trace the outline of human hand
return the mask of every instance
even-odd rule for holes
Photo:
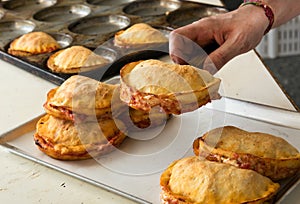
[[[263,9],[256,6],[248,5],[227,13],[200,19],[200,20],[172,31],[170,35],[170,56],[175,63],[182,64],[190,64],[195,65],[192,63],[201,63],[204,69],[214,74],[230,60],[238,55],[246,52],[256,47],[261,40],[269,23]],[[205,54],[206,47],[217,43],[218,47],[210,53]]]

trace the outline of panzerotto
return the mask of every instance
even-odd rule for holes
[[[38,31],[34,32],[27,33],[19,37],[12,41],[8,50],[8,53],[17,56],[27,56],[40,54],[52,52],[57,50],[61,48],[61,47],[57,41],[50,35],[44,32]]]
[[[120,96],[114,95],[118,85],[113,85],[104,83],[88,77],[80,75],[73,75],[67,79],[64,83],[57,87],[51,90],[47,94],[47,100],[44,105],[45,110],[49,114],[62,119],[76,121],[93,121],[101,119],[111,118],[112,111],[111,108],[112,98]],[[116,112],[125,105],[119,100],[115,100],[114,104],[114,108]]]
[[[131,107],[142,110],[147,111],[156,106],[162,107],[167,114],[179,114],[195,110],[213,100],[221,98],[218,91],[221,80],[214,77],[208,72],[189,65],[181,65],[168,63],[153,59],[151,59],[128,63],[120,70],[121,82],[121,89],[120,98]]]
[[[275,183],[270,179],[254,171],[246,169],[241,169],[231,165],[222,163],[214,162],[195,156],[191,156],[174,161],[161,175],[160,179],[161,193],[161,203],[166,204],[216,204],[231,203],[238,204],[251,203],[260,204],[271,200],[272,198],[277,192],[280,186],[278,183]]]
[[[125,30],[122,30],[116,33],[114,39],[114,43],[116,46],[125,47],[133,47],[158,44],[164,44],[168,42],[168,39],[165,34],[160,31],[157,29],[145,23],[138,23],[133,25]]]
[[[232,126],[227,126],[223,127],[219,127],[207,132],[203,136],[196,139],[193,144],[194,153],[213,161],[230,164],[243,169],[251,169],[274,180],[280,180],[291,176],[297,173],[300,169],[300,155],[297,149],[290,144],[285,139],[270,134],[259,132],[251,132]]]
[[[47,61],[47,64],[48,68],[55,72],[62,73],[76,73],[89,71],[100,67],[105,65],[109,63],[109,60],[105,58],[102,56],[95,54],[94,52],[87,48],[79,45],[76,45],[60,50],[51,55]]]
[[[34,135],[34,139],[35,143],[39,149],[50,157],[61,160],[80,160],[103,155],[111,152],[123,142],[126,137],[126,129],[122,122],[110,119],[93,122],[75,123],[71,121],[58,118],[48,114],[47,114],[38,121],[36,127],[36,131]]]

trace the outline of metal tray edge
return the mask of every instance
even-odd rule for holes
[[[99,182],[93,180],[65,169],[49,163],[33,156],[12,145],[8,144],[8,142],[20,137],[29,132],[34,131],[36,124],[40,117],[42,117],[45,113],[32,119],[9,131],[0,135],[0,145],[4,147],[7,151],[24,158],[40,164],[42,165],[58,171],[65,174],[81,180],[93,185],[100,187],[111,192],[129,199],[138,203],[145,204],[152,204],[150,202],[114,188],[106,184]],[[277,204],[281,203],[284,198],[300,183],[300,172],[294,176],[283,181],[284,185],[275,196],[272,203]],[[240,117],[247,118],[246,116],[242,115],[239,115]],[[232,113],[227,114],[237,115],[238,114]],[[262,121],[267,123],[269,122],[264,120]],[[248,118],[253,120],[255,118]],[[215,110],[218,111],[220,110]],[[294,127],[289,127],[292,128]]]
[[[38,163],[42,165],[58,171],[91,184],[102,188],[116,194],[127,198],[138,203],[144,204],[148,204],[151,203],[143,199],[127,193],[112,187],[106,184],[95,181],[81,175],[72,172],[65,169],[49,163],[35,157],[27,153],[16,147],[9,144],[7,143],[10,141],[22,136],[27,133],[33,131],[34,131],[36,123],[44,114],[43,114],[34,118],[7,132],[0,135],[0,145],[4,147],[7,151],[16,155],[32,161]]]

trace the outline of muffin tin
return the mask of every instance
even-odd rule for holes
[[[115,33],[136,23],[144,22],[160,30],[167,36],[171,30],[187,24],[204,17],[221,13],[227,12],[226,8],[204,4],[185,1],[171,0],[119,0],[113,1],[101,0],[10,0],[0,2],[0,58],[56,84],[59,85],[72,75],[52,72],[46,65],[47,60],[52,53],[42,54],[25,57],[19,57],[13,56],[7,53],[10,43],[16,38],[26,33],[34,31],[43,31],[53,36],[59,43],[62,49],[74,45],[81,45],[86,47],[101,55],[109,60],[110,64],[95,70],[79,74],[84,74],[96,79],[104,80],[118,74],[121,67],[128,62],[141,59],[156,58],[168,53],[168,46],[166,45],[159,47],[145,47],[141,50],[116,47],[113,42],[113,38]]]

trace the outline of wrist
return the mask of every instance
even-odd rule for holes
[[[259,8],[262,12],[262,9],[264,13],[264,17],[259,19],[262,21],[264,20],[262,19],[267,19],[268,21],[268,23],[264,32],[264,35],[268,33],[273,26],[274,22],[274,18],[275,18],[273,10],[267,3],[261,0],[244,0],[244,3],[241,4],[240,7],[250,6],[254,7],[252,6]]]

